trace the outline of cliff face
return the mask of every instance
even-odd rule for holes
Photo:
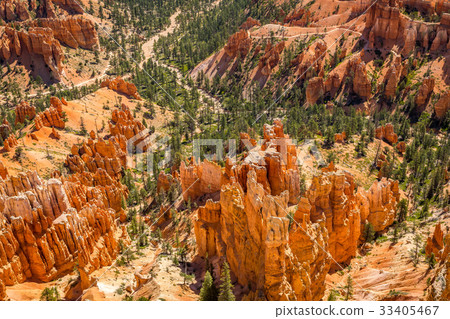
[[[71,16],[64,18],[46,18],[35,20],[30,23],[30,27],[42,27],[51,29],[55,38],[61,43],[73,48],[77,48],[80,47],[85,49],[94,50],[92,49],[99,50],[99,39],[96,31],[94,22],[80,15],[81,16]]]
[[[434,6],[430,5],[431,10],[422,10],[436,12],[441,15],[441,21],[438,23],[425,23],[420,21],[412,20],[406,16],[400,13],[400,7],[406,5],[413,8],[423,9],[424,5],[427,1],[399,0],[380,0],[368,11],[366,22],[366,29],[368,30],[370,46],[372,47],[379,46],[380,41],[398,41],[403,44],[402,56],[407,56],[414,51],[417,40],[423,49],[432,51],[436,51],[448,49],[450,44],[450,15],[443,10],[443,4]]]
[[[114,79],[108,79],[104,80],[101,84],[101,87],[108,87],[108,88],[117,92],[125,94],[129,96],[131,96],[138,100],[141,100],[141,97],[140,97],[136,87],[134,84],[125,81],[120,77],[118,77]]]
[[[42,56],[45,63],[50,69],[54,78],[59,81],[63,79],[64,73],[62,63],[64,59],[64,54],[61,43],[73,48],[80,48],[95,50],[99,49],[99,41],[94,22],[82,16],[83,9],[73,0],[42,1],[37,9],[35,1],[6,0],[0,3],[0,18],[8,22],[5,26],[0,26],[0,57],[7,61],[25,55],[36,54]],[[53,2],[60,6],[59,10],[61,18],[57,18]],[[65,9],[70,9],[66,13]]]
[[[228,56],[233,59],[239,54],[241,57],[245,57],[248,53],[251,47],[252,41],[248,34],[246,30],[240,30],[234,34],[229,38],[227,43],[224,48],[225,51]],[[244,25],[244,27],[248,27],[252,25],[251,20],[248,24]]]
[[[273,125],[265,125],[264,130],[264,144],[260,147],[252,147],[243,163],[235,164],[228,160],[224,171],[214,163],[204,162],[199,165],[182,166],[180,170],[181,182],[184,191],[192,180],[200,178],[200,182],[194,186],[196,195],[200,195],[205,184],[204,172],[209,170],[215,178],[210,180],[221,181],[211,189],[215,191],[220,190],[220,199],[217,203],[209,199],[204,206],[198,209],[195,224],[195,232],[200,256],[212,258],[226,259],[241,285],[248,287],[246,299],[289,300],[318,300],[321,296],[320,291],[312,291],[312,272],[306,263],[321,260],[316,254],[296,256],[289,242],[289,219],[287,215],[288,202],[300,192],[293,186],[299,184],[298,174],[293,174],[296,158],[292,150],[292,145],[283,132],[281,121],[276,120]],[[315,237],[323,238],[326,234],[326,229],[313,227],[311,222],[305,221],[310,233]],[[299,253],[306,245],[313,245],[305,239],[305,243],[294,246]]]
[[[443,119],[450,108],[450,90],[447,90],[449,91],[443,93],[440,97],[438,101],[435,106],[435,113],[437,118],[439,119]]]
[[[335,95],[346,79],[350,79],[349,84],[351,87],[351,91],[363,99],[368,99],[372,96],[371,89],[371,84],[368,76],[365,62],[362,59],[361,53],[354,55],[330,72],[325,81],[325,92],[330,92],[331,96]]]
[[[77,262],[83,267],[92,271],[102,266],[110,264],[118,252],[118,247],[115,235],[117,228],[114,218],[114,210],[107,205],[102,193],[91,187],[87,187],[80,184],[54,178],[47,181],[42,180],[35,172],[20,173],[17,177],[10,177],[0,183],[0,204],[2,212],[0,219],[1,230],[0,235],[0,281],[6,285],[11,285],[31,279],[47,282],[66,272],[71,271]]]
[[[5,141],[4,139],[4,144],[3,149],[5,152],[9,152],[10,151],[19,144],[18,143],[18,142],[15,136],[16,135],[11,134]]]
[[[128,197],[128,189],[120,183],[122,168],[126,166],[126,137],[118,133],[109,135],[105,138],[96,137],[92,131],[91,137],[80,145],[74,145],[65,162],[71,174],[62,178],[57,171],[50,180],[44,180],[35,172],[20,173],[16,176],[9,176],[6,169],[0,164],[0,241],[0,298],[5,298],[5,287],[29,280],[48,282],[73,271],[75,265],[86,275],[97,269],[112,264],[119,251],[118,239],[128,240],[126,230],[119,228],[119,222],[126,218],[121,202]],[[124,124],[123,115],[131,116],[127,107],[123,108],[113,115],[116,127]],[[58,113],[66,102],[51,97],[52,108]],[[143,126],[139,121],[134,120],[135,125]],[[18,111],[20,115],[27,112]],[[127,121],[133,120],[127,116]]]
[[[261,146],[253,146],[242,161],[234,164],[228,159],[224,171],[217,167],[215,180],[223,183],[215,185],[214,190],[220,189],[220,200],[216,202],[209,200],[197,210],[197,219],[194,226],[199,255],[213,259],[226,260],[237,277],[238,284],[248,288],[245,299],[290,300],[318,300],[323,298],[325,277],[331,267],[336,268],[334,261],[344,264],[356,255],[357,246],[361,241],[361,231],[367,222],[372,223],[376,231],[382,231],[393,223],[399,198],[398,183],[384,179],[374,183],[368,191],[362,190],[356,192],[354,180],[350,173],[336,170],[332,164],[323,170],[322,174],[313,178],[310,188],[301,196],[295,185],[300,185],[296,164],[295,147],[283,132],[283,127],[280,120],[275,120],[273,125],[264,125],[264,140]],[[201,181],[197,186],[192,182],[203,177],[197,173],[206,166],[215,164],[204,162],[199,165],[182,166],[181,183],[184,191],[187,185],[194,185],[196,196],[202,196]],[[289,203],[298,204],[296,212],[288,216],[292,209],[288,207]]]
[[[429,258],[433,253],[437,260],[441,260],[443,256],[444,240],[444,234],[442,230],[441,225],[439,222],[435,227],[435,229],[432,236],[428,237],[427,239],[427,243],[425,247],[425,253]]]
[[[206,160],[200,163],[195,163],[195,159],[192,159],[189,166],[182,162],[180,168],[180,177],[183,193],[184,200],[192,199],[193,200],[205,194],[211,194],[220,191],[222,183],[222,170],[220,166],[215,163]]]
[[[266,45],[264,55],[260,59],[258,64],[258,68],[263,75],[267,76],[271,74],[273,69],[277,66],[281,58],[281,53],[285,47],[285,43],[286,42],[282,41],[275,45],[270,42]]]
[[[432,301],[448,301],[450,298],[450,234],[447,234],[444,239],[444,248],[441,253],[440,261],[437,267],[434,278],[432,279],[431,284],[427,291],[427,300]]]

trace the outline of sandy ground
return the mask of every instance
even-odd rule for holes
[[[394,244],[391,242],[392,234],[392,229],[387,234],[387,239],[385,242],[375,243],[372,249],[365,253],[360,254],[350,262],[350,266],[343,271],[327,275],[326,283],[327,287],[327,292],[325,293],[324,300],[328,297],[330,289],[337,289],[344,296],[344,288],[349,273],[353,279],[354,295],[352,299],[357,300],[381,300],[393,298],[388,295],[390,291],[394,290],[400,293],[395,300],[424,300],[424,292],[428,286],[427,281],[434,276],[435,269],[429,269],[428,265],[425,261],[425,257],[421,255],[419,264],[415,267],[412,261],[411,254],[414,249],[414,245],[413,241],[415,234],[412,233],[412,223],[409,222],[409,231],[399,239],[398,243]],[[426,239],[435,229],[437,215],[428,218],[433,221],[428,223],[423,227],[417,228],[416,233],[420,234],[422,238],[422,242],[421,246],[426,243]],[[443,223],[443,230],[450,224],[450,216],[439,217],[439,222]]]
[[[25,170],[36,170],[43,176],[49,176],[53,170],[60,168],[70,150],[71,146],[82,142],[86,137],[79,135],[82,119],[88,132],[92,130],[99,133],[101,137],[109,133],[108,123],[111,117],[111,113],[116,107],[122,103],[128,106],[133,113],[137,106],[144,102],[135,100],[106,88],[103,88],[78,100],[68,101],[68,105],[63,107],[63,112],[66,112],[68,119],[65,130],[57,130],[61,136],[60,140],[55,139],[52,134],[52,128],[45,127],[34,133],[38,140],[33,139],[28,133],[33,132],[34,123],[23,129],[21,134],[22,138],[18,139],[19,145],[23,147],[24,153],[21,163],[13,159],[14,151],[0,153],[0,159],[8,169],[10,174],[13,175]],[[156,129],[164,133],[165,127],[172,117],[172,113],[169,111],[162,112],[161,108],[155,105],[156,114],[153,120],[146,119],[147,124],[155,126]],[[136,117],[141,120],[146,109],[141,105],[141,110],[136,113]]]

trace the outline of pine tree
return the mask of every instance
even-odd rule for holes
[[[406,220],[407,215],[408,211],[408,202],[406,199],[402,199],[398,204],[397,208],[398,210],[397,216],[397,220],[400,224],[401,223]]]
[[[232,283],[231,282],[229,266],[227,262],[225,262],[223,266],[223,268],[221,276],[221,283],[219,291],[220,291],[218,299],[220,301],[234,301],[235,297],[232,291],[233,287]]]
[[[218,300],[218,296],[217,289],[213,283],[213,279],[209,271],[206,271],[205,277],[200,292],[200,301],[216,301]]]
[[[353,295],[353,280],[351,276],[349,275],[347,278],[347,283],[345,287],[346,293],[345,300],[348,301]]]

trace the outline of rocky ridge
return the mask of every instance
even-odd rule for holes
[[[0,27],[0,57],[7,61],[19,58],[23,55],[41,55],[45,63],[50,69],[54,78],[60,82],[64,76],[64,69],[62,63],[64,60],[64,54],[61,44],[74,48],[80,47],[85,49],[94,50],[99,50],[99,41],[94,22],[86,18],[82,15],[83,11],[76,2],[63,0],[53,1],[51,0],[41,1],[37,9],[35,1],[31,1],[8,0],[2,2],[0,6],[0,17],[8,23],[4,26]],[[72,9],[76,15],[72,15],[64,11],[64,17],[56,17],[54,6],[53,2],[63,7],[58,8],[62,11],[64,7]],[[31,18],[37,15],[37,18]]]
[[[199,163],[192,161],[187,167],[183,162],[180,168],[180,180],[186,198],[198,199],[207,194],[221,192],[219,201],[209,199],[199,208],[194,226],[199,257],[206,257],[218,267],[226,259],[243,289],[244,299],[257,300],[319,300],[323,297],[325,277],[331,267],[336,267],[332,259],[343,265],[356,255],[358,245],[362,240],[362,230],[366,223],[371,223],[375,231],[381,232],[394,222],[399,194],[397,182],[385,179],[375,182],[368,191],[362,190],[355,191],[355,183],[350,173],[336,170],[333,165],[323,170],[322,174],[313,178],[312,184],[305,194],[300,194],[298,172],[295,147],[284,133],[281,121],[275,120],[273,125],[264,125],[264,140],[261,146],[250,147],[244,159],[237,164],[228,159],[224,169],[214,163],[206,161]],[[294,214],[289,204],[299,204]]]
[[[35,172],[20,173],[16,176],[9,176],[5,168],[0,170],[0,208],[0,297],[6,298],[5,287],[29,280],[47,282],[73,271],[76,265],[86,279],[92,271],[111,264],[115,259],[119,251],[119,239],[128,242],[127,232],[120,226],[119,221],[124,221],[125,215],[122,204],[128,195],[127,189],[120,181],[122,168],[126,166],[126,138],[120,134],[94,140],[95,132],[86,142],[72,147],[72,154],[67,156],[66,165],[71,173],[66,177],[57,172],[48,180],[44,180]],[[53,97],[51,103],[54,110],[62,107],[62,101]],[[122,113],[115,114],[116,125],[120,126]],[[130,112],[124,106],[121,111]]]

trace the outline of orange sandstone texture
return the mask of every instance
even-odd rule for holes
[[[403,44],[402,56],[408,56],[413,52],[417,42],[419,42],[422,48],[427,51],[429,50],[434,52],[448,49],[450,41],[450,14],[444,13],[442,9],[443,5],[440,5],[441,9],[435,10],[441,14],[441,19],[439,23],[427,23],[411,19],[400,12],[400,7],[407,4],[411,7],[418,7],[411,2],[419,2],[411,0],[406,1],[400,0],[381,0],[372,6],[367,14],[366,23],[365,27],[368,33],[370,47],[382,47],[381,43],[385,44],[397,42]]]
[[[277,66],[281,58],[281,54],[285,47],[285,41],[282,41],[275,45],[270,42],[266,45],[264,55],[260,59],[258,64],[258,68],[263,75],[267,76],[271,74],[273,69]]]
[[[21,102],[23,103],[18,104],[15,108],[16,119],[15,120],[15,124],[20,123],[24,123],[25,119],[32,120],[36,115],[36,108],[25,101]]]
[[[392,145],[398,142],[398,137],[396,133],[394,133],[394,129],[393,124],[389,123],[384,126],[377,127],[375,133],[376,138],[379,139],[384,139],[390,143]]]
[[[62,63],[64,59],[64,53],[61,47],[61,43],[74,48],[82,47],[86,49],[95,50],[99,49],[99,40],[94,22],[81,15],[83,11],[76,1],[70,0],[59,0],[55,1],[47,0],[40,4],[39,10],[36,6],[36,1],[10,0],[0,2],[0,18],[8,23],[4,26],[0,26],[0,57],[7,60],[34,54],[42,56],[45,63],[51,71],[54,78],[59,81],[64,78],[64,69]],[[54,3],[61,7],[56,10]]]
[[[6,167],[4,166],[3,162],[0,161],[0,177],[5,180],[8,175],[8,171]]]
[[[435,227],[435,229],[433,235],[427,238],[427,243],[425,247],[425,252],[428,257],[430,257],[432,253],[438,261],[439,259],[440,261],[441,257],[442,251],[444,247],[444,234],[441,228],[441,224],[439,222]]]
[[[108,87],[108,88],[117,92],[125,94],[131,96],[136,99],[141,101],[141,98],[139,94],[135,85],[131,83],[125,81],[120,77],[118,77],[114,79],[108,79],[104,80],[101,84],[101,87]]]
[[[432,280],[430,286],[427,291],[427,300],[432,301],[448,301],[450,298],[450,234],[447,234],[444,239],[444,249],[442,250],[441,257],[439,264],[437,265],[435,275]],[[435,233],[433,236],[436,235],[436,230]],[[440,239],[440,233],[439,236]]]
[[[435,113],[437,118],[439,119],[443,119],[450,108],[450,90],[449,90],[446,92],[442,93],[438,101],[435,106]]]
[[[365,223],[370,222],[376,231],[383,231],[394,221],[399,194],[398,183],[385,179],[375,182],[368,191],[360,190],[356,193],[354,180],[350,173],[336,170],[333,165],[323,170],[322,175],[314,177],[309,190],[300,197],[298,172],[295,147],[283,132],[283,126],[280,120],[275,120],[273,125],[264,125],[264,141],[262,145],[253,147],[239,164],[228,159],[224,170],[210,162],[182,164],[180,171],[182,189],[193,199],[200,198],[207,193],[220,191],[220,201],[207,200],[204,206],[198,208],[194,226],[199,255],[217,264],[226,260],[237,278],[237,282],[243,287],[244,299],[255,300],[319,300],[323,297],[325,277],[332,265],[330,257],[341,263],[347,262],[356,255],[356,250],[361,238],[361,231]],[[289,216],[289,203],[298,204],[297,209],[293,215]],[[204,176],[206,170],[210,172]]]
[[[109,135],[107,139],[99,138],[95,140],[89,139],[80,146],[74,145],[65,163],[72,174],[62,178],[59,173],[52,174],[53,178],[44,181],[36,172],[21,173],[16,176],[8,176],[6,171],[0,166],[0,234],[0,297],[5,298],[5,287],[29,280],[48,282],[73,271],[74,266],[78,264],[84,287],[90,282],[88,275],[95,270],[111,264],[119,252],[118,240],[121,238],[128,242],[126,230],[118,228],[117,219],[124,220],[125,216],[121,203],[128,196],[128,190],[120,181],[122,168],[126,166],[126,138],[118,133],[116,136]],[[53,110],[61,110],[63,102],[53,97],[51,102]]]
[[[12,149],[18,145],[18,142],[16,138],[12,133],[4,142],[3,150],[6,152],[8,152],[12,150]]]
[[[56,97],[51,97],[50,102],[50,107],[44,111],[37,114],[35,118],[35,129],[38,130],[45,126],[48,127],[54,127],[63,129],[65,127],[65,123],[63,119],[63,115],[62,102]]]
[[[245,57],[248,53],[250,49],[252,42],[251,38],[248,35],[247,31],[245,30],[241,30],[230,36],[227,43],[224,48],[224,49],[226,53],[229,57],[234,59],[238,54],[238,52],[241,57]]]
[[[12,285],[31,279],[47,282],[56,278],[62,274],[72,271],[77,262],[89,272],[110,264],[118,253],[118,245],[115,235],[117,228],[114,218],[114,210],[108,206],[103,194],[95,188],[85,186],[80,183],[65,181],[55,178],[45,181],[35,172],[21,173],[15,177],[10,177],[0,183],[0,204],[2,211],[0,218],[0,250],[2,258],[0,260],[0,282],[6,285]]]

